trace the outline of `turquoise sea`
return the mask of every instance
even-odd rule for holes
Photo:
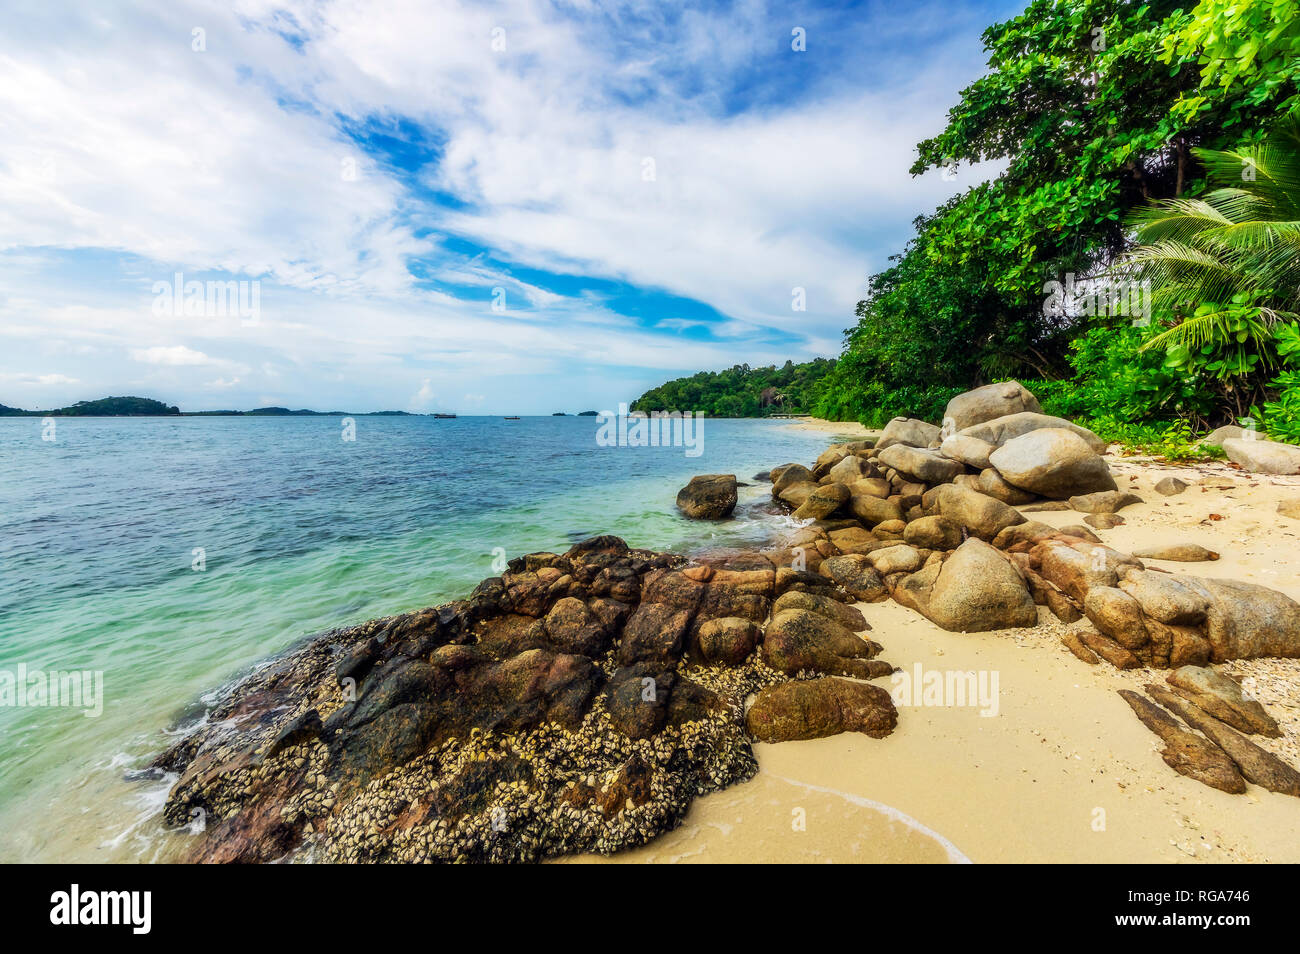
[[[833,437],[781,421],[706,419],[700,456],[688,457],[683,447],[599,446],[596,419],[575,417],[502,418],[356,417],[353,441],[338,418],[58,418],[52,436],[37,418],[0,418],[0,674],[52,670],[102,673],[102,713],[93,717],[74,707],[0,705],[0,861],[161,861],[185,834],[163,834],[156,818],[167,782],[133,780],[131,775],[167,744],[169,727],[202,716],[202,696],[317,631],[456,599],[493,571],[494,556],[560,549],[595,533],[616,533],[635,546],[686,551],[766,542],[785,519],[771,513],[765,485],[743,488],[737,520],[711,524],[684,520],[673,507],[676,491],[695,473],[735,473],[741,481],[780,462],[813,460]]]

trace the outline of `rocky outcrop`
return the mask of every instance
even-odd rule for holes
[[[676,505],[686,516],[695,519],[720,519],[731,514],[737,503],[737,483],[734,475],[711,474],[694,476],[687,485],[680,490],[676,499]]]
[[[616,537],[596,537],[563,554],[535,553],[511,561],[506,573],[483,581],[467,599],[322,635],[225,691],[204,719],[156,760],[156,769],[177,774],[163,813],[168,824],[186,825],[197,811],[209,820],[190,857],[202,861],[270,861],[307,849],[323,861],[527,861],[575,851],[607,852],[638,845],[678,823],[693,798],[750,776],[756,770],[744,713],[745,698],[787,681],[787,673],[873,677],[889,673],[860,613],[826,594],[849,598],[826,577],[778,564],[761,554],[742,554],[717,563],[691,564],[681,557],[632,549]],[[840,730],[885,734],[897,718],[874,691],[829,688],[798,711],[770,695],[753,723],[771,739]]]

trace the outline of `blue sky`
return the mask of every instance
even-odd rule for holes
[[[0,404],[44,408],[114,393],[153,396],[192,410],[267,405],[485,413],[542,413],[611,408],[669,377],[746,362],[757,365],[835,355],[867,278],[909,237],[911,219],[989,172],[962,168],[956,182],[907,175],[917,141],[940,130],[945,111],[984,65],[978,37],[987,24],[1017,13],[1021,3],[718,3],[675,9],[642,3],[422,2],[71,4],[45,1],[0,11]],[[186,283],[239,282],[256,314],[160,308],[180,273]]]

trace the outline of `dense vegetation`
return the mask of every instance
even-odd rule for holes
[[[1176,2],[1131,3],[1118,0],[1035,0],[1020,16],[985,31],[990,71],[964,91],[940,135],[919,144],[914,174],[962,163],[1001,159],[1007,168],[995,179],[973,186],[916,223],[916,234],[885,271],[872,277],[840,359],[820,390],[816,414],[879,425],[897,413],[937,420],[952,393],[1014,375],[1047,399],[1048,409],[1090,419],[1105,436],[1137,442],[1171,442],[1197,428],[1251,415],[1275,437],[1299,436],[1300,374],[1294,308],[1300,241],[1295,126],[1286,116],[1300,101],[1300,0],[1206,0],[1192,7]],[[1095,294],[1099,278],[1122,292],[1118,299]],[[1235,278],[1210,280],[1227,269]]]
[[[630,405],[630,411],[700,411],[710,416],[731,417],[755,417],[776,414],[793,414],[810,413],[822,399],[824,383],[836,362],[826,359],[816,359],[801,365],[788,361],[781,367],[750,368],[746,363],[720,372],[700,372],[692,376],[675,379],[648,391]]]

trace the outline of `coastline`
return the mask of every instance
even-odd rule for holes
[[[844,438],[848,440],[859,440],[878,437],[881,431],[868,428],[857,422],[835,422],[820,418],[810,417],[784,419],[782,423],[786,426]]]
[[[1153,738],[1115,692],[1162,678],[1163,670],[1120,671],[1107,665],[1089,666],[1072,656],[1058,638],[1067,627],[1040,606],[1037,627],[968,634],[946,631],[906,605],[891,601],[856,604],[896,671],[951,670],[996,672],[1000,685],[998,712],[989,718],[970,706],[900,706],[897,728],[882,741],[851,732],[806,741],[752,742],[756,775],[740,766],[726,784],[687,799],[682,817],[642,845],[623,843],[615,855],[567,855],[546,860],[617,862],[841,861],[902,863],[1103,861],[1120,862],[1217,861],[1300,861],[1300,815],[1292,798],[1253,787],[1244,798],[1209,789],[1168,769]],[[1281,572],[1276,553],[1300,542],[1300,522],[1276,516],[1277,502],[1300,491],[1300,479],[1241,474],[1226,464],[1171,465],[1110,455],[1105,459],[1121,488],[1137,492],[1145,501],[1125,508],[1123,525],[1101,531],[1103,542],[1127,550],[1153,544],[1196,542],[1220,552],[1214,563],[1152,564],[1180,573],[1263,583],[1298,599],[1300,586]],[[1294,687],[1300,684],[1300,658],[1229,661],[1223,671],[1256,679],[1260,697],[1284,731],[1280,738],[1255,741],[1293,764],[1300,760],[1300,712]],[[1034,511],[1031,518],[1057,528],[1078,524],[1078,510]],[[1177,475],[1192,485],[1184,494],[1166,499],[1153,490],[1156,480]],[[840,423],[813,420],[788,422],[791,426],[846,436]],[[740,495],[757,504],[766,490],[751,485]],[[721,561],[727,558],[704,549],[686,555]]]

